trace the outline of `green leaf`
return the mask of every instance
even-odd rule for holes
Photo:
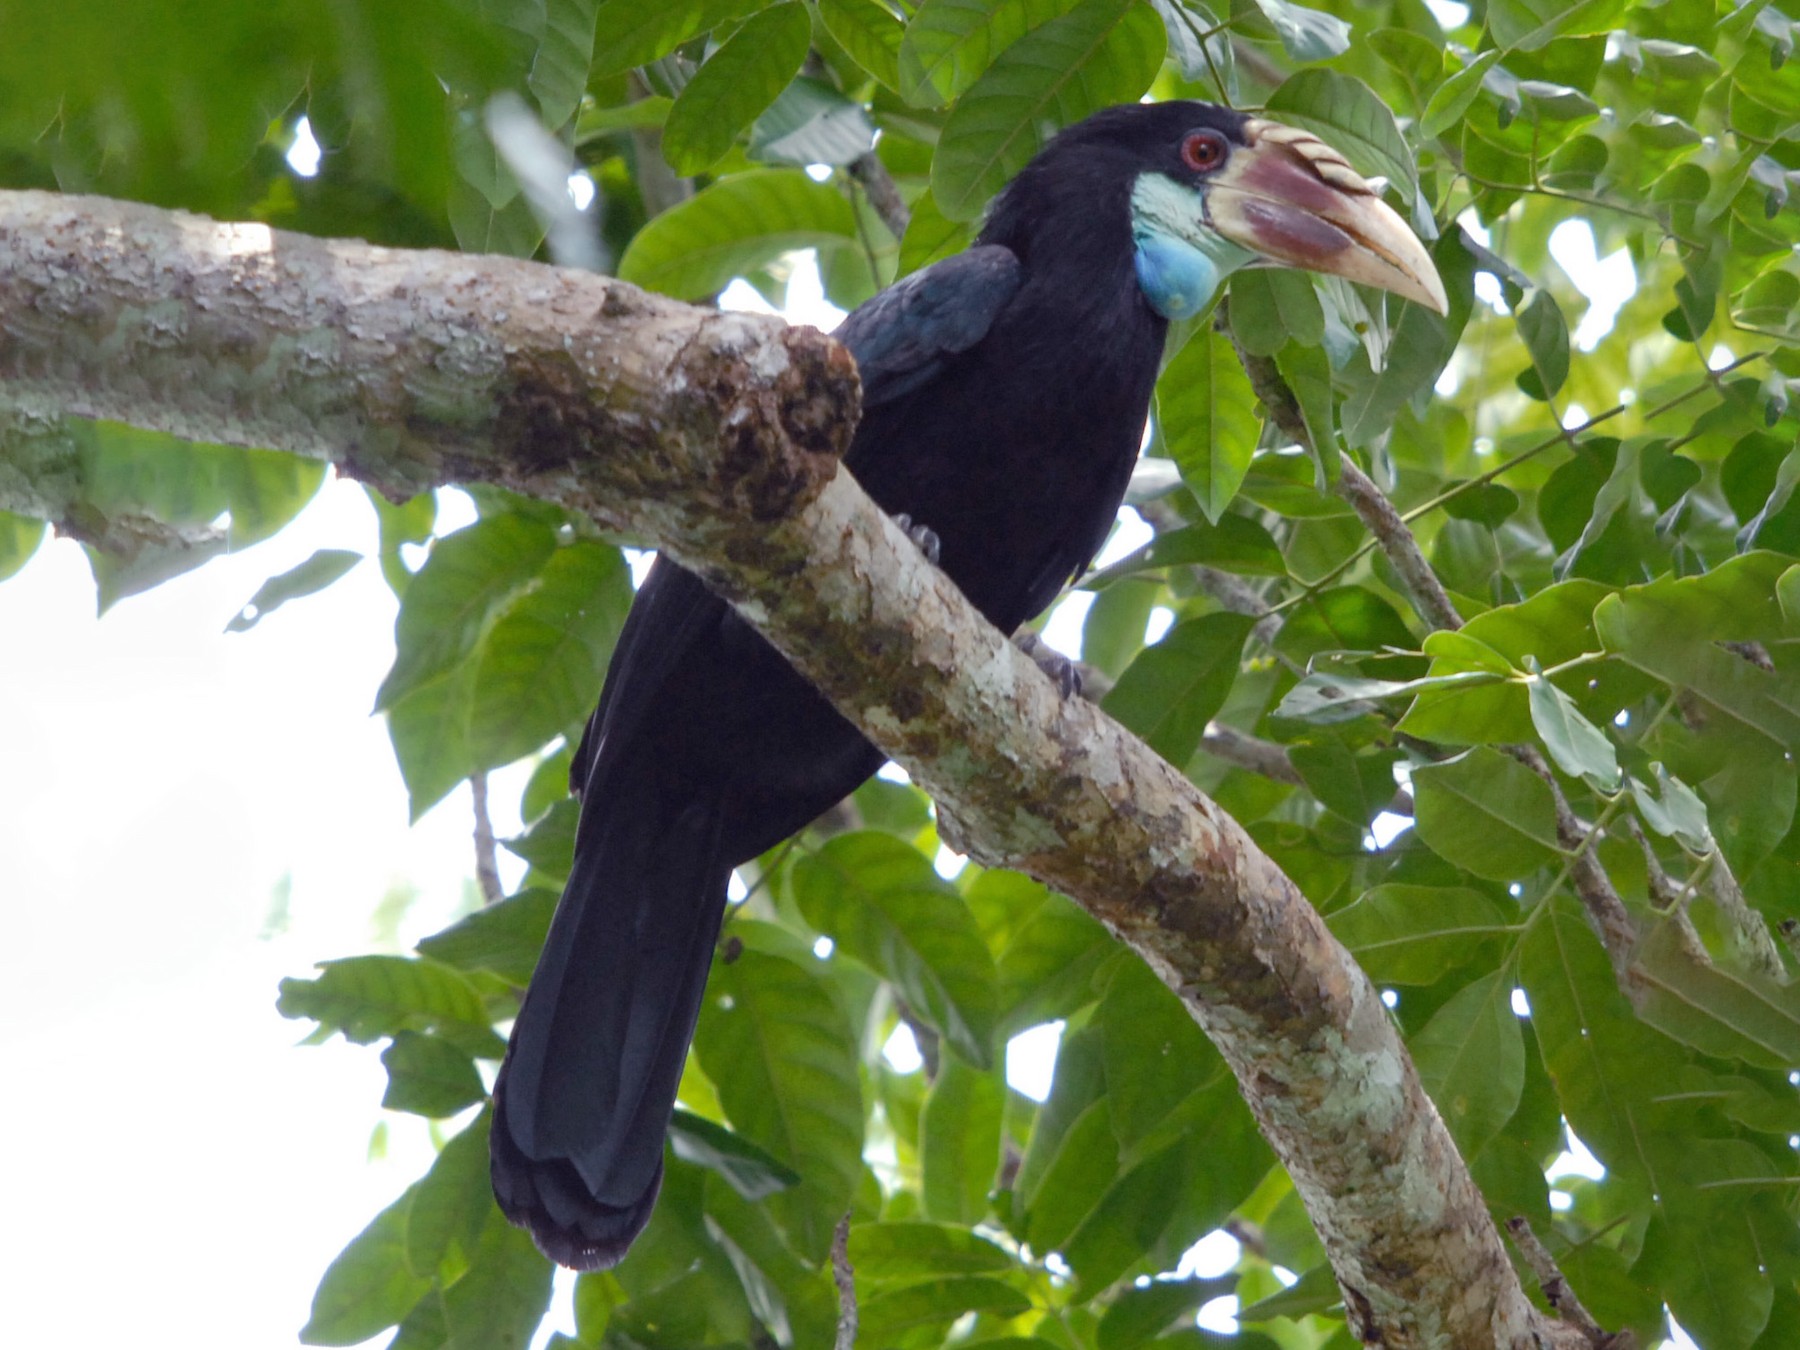
[[[964,1226],[913,1221],[854,1224],[849,1231],[849,1255],[859,1281],[874,1283],[994,1272],[1010,1268],[1014,1262],[1005,1250]]]
[[[595,705],[611,653],[632,598],[629,572],[617,548],[584,539],[556,549],[527,590],[498,614],[483,643],[475,673],[469,717],[469,747],[479,767],[499,766],[520,758],[583,720]]]
[[[1178,769],[1192,759],[1209,720],[1219,711],[1237,678],[1243,645],[1256,620],[1249,616],[1220,612],[1178,624],[1159,642],[1137,656],[1102,702],[1104,709],[1146,740],[1154,749]]]
[[[16,574],[35,553],[47,532],[46,522],[0,510],[0,580],[5,580]]]
[[[487,1095],[469,1053],[438,1037],[411,1031],[400,1031],[380,1058],[388,1074],[388,1085],[382,1100],[383,1108],[437,1118],[448,1117]]]
[[[1117,580],[1143,572],[1198,563],[1215,566],[1238,574],[1285,577],[1288,571],[1279,546],[1266,527],[1243,515],[1225,514],[1215,523],[1201,522],[1157,535],[1149,544],[1083,581],[1086,589],[1103,590]]]
[[[408,584],[395,625],[396,659],[376,696],[376,711],[390,710],[404,697],[448,675],[478,647],[492,620],[502,606],[537,574],[556,548],[555,530],[543,521],[511,513],[487,517],[436,542],[425,563]]]
[[[1403,201],[1412,202],[1418,191],[1417,171],[1410,151],[1389,108],[1362,80],[1327,69],[1313,67],[1290,76],[1267,100],[1267,111],[1279,119],[1313,132],[1342,152],[1364,177],[1384,177],[1394,185]]]
[[[1306,1271],[1296,1283],[1241,1310],[1238,1320],[1250,1323],[1271,1321],[1277,1318],[1298,1318],[1314,1313],[1325,1312],[1342,1303],[1342,1295],[1330,1266],[1324,1264]]]
[[[1527,682],[1529,707],[1534,725],[1558,767],[1572,776],[1582,778],[1598,791],[1612,793],[1619,788],[1620,773],[1615,750],[1605,733],[1582,714],[1570,697],[1542,676],[1533,676]]]
[[[1520,948],[1519,977],[1529,999],[1532,1027],[1562,1110],[1577,1135],[1590,1147],[1629,1194],[1666,1190],[1671,1178],[1661,1175],[1648,1143],[1658,1128],[1652,1096],[1664,1091],[1670,1064],[1679,1061],[1674,1046],[1636,1020],[1619,992],[1608,959],[1575,901],[1553,897],[1528,931]]]
[[[1800,1063],[1800,989],[1784,986],[1751,971],[1734,969],[1723,962],[1704,962],[1686,948],[1674,923],[1655,923],[1634,952],[1634,991],[1637,1009],[1644,1022],[1709,1055],[1785,1071]]]
[[[1071,11],[1034,29],[1007,48],[958,101],[942,130],[931,170],[931,189],[943,213],[951,219],[974,219],[986,202],[1032,158],[1050,133],[1104,107],[1137,99],[1148,88],[1162,62],[1167,42],[1163,26],[1155,11],[1132,0],[1082,0]]]
[[[1486,879],[1507,882],[1519,880],[1559,856],[1555,811],[1549,786],[1523,765],[1496,751],[1480,747],[1448,761],[1414,769],[1417,833],[1434,851],[1455,865]]]
[[[566,797],[559,801],[521,837],[499,840],[502,845],[532,866],[534,885],[562,884],[567,878],[572,866],[574,840],[579,821],[580,809],[576,800]]]
[[[1766,671],[1715,644],[1723,640],[1758,640],[1785,635],[1774,583],[1787,562],[1770,554],[1748,554],[1721,564],[1711,572],[1691,578],[1666,578],[1607,597],[1594,611],[1594,625],[1606,649],[1641,671],[1698,697],[1717,715],[1760,733],[1790,752],[1800,749],[1800,695],[1793,676],[1781,670]]]
[[[585,91],[594,45],[600,0],[545,0],[543,7],[543,33],[532,63],[528,83],[547,128],[563,128],[577,112]]]
[[[927,189],[913,202],[906,230],[900,245],[898,271],[902,277],[963,250],[973,241],[974,232],[968,223],[950,220],[939,208],[931,191]]]
[[[1282,0],[1256,0],[1257,6],[1275,29],[1288,56],[1293,60],[1301,62],[1323,61],[1339,55],[1349,49],[1351,25],[1330,13]]]
[[[1346,675],[1335,672],[1308,674],[1291,689],[1274,711],[1275,716],[1328,724],[1351,720],[1366,714],[1368,702],[1407,695],[1493,683],[1497,676],[1487,670],[1462,671],[1407,681],[1394,681]]]
[[[740,135],[797,75],[811,45],[811,23],[805,6],[791,2],[772,5],[746,21],[694,74],[676,98],[663,128],[662,146],[665,159],[678,174],[691,177],[708,171],[726,152]]]
[[[823,82],[802,76],[794,80],[751,127],[748,154],[759,162],[805,166],[815,164],[846,165],[871,150],[876,131],[861,105],[848,99]]]
[[[1277,650],[1303,664],[1326,653],[1367,653],[1410,650],[1418,642],[1391,603],[1364,586],[1341,586],[1310,593],[1291,611],[1276,639]],[[1383,669],[1401,670],[1400,661],[1384,662]]]
[[[474,666],[468,662],[411,689],[386,712],[389,734],[409,797],[411,822],[416,823],[423,814],[480,767],[468,747],[468,729],[474,682]]]
[[[352,1346],[398,1323],[433,1287],[430,1278],[413,1272],[406,1258],[406,1225],[408,1209],[422,1182],[417,1184],[379,1214],[329,1265],[314,1295],[309,1319],[298,1335],[303,1345]]]
[[[1629,781],[1635,804],[1643,822],[1664,836],[1675,838],[1691,851],[1703,855],[1712,851],[1714,844],[1705,803],[1680,779],[1667,773],[1661,762],[1652,762],[1649,767],[1656,780],[1658,791],[1653,797],[1647,785],[1633,775]]]
[[[1367,826],[1395,800],[1395,782],[1392,772],[1397,756],[1392,752],[1358,755],[1342,739],[1328,737],[1289,746],[1289,762],[1323,806],[1355,824]]]
[[[900,91],[899,55],[905,30],[902,20],[880,0],[818,0],[818,14],[827,31],[864,70],[890,89]]]
[[[1520,337],[1531,357],[1533,368],[1519,376],[1519,387],[1530,397],[1543,401],[1556,395],[1566,381],[1569,373],[1569,334],[1566,322],[1555,299],[1547,290],[1539,289],[1528,304],[1518,311],[1516,318]]]
[[[984,1217],[1001,1159],[1001,1126],[1007,1091],[1002,1076],[994,1070],[974,1069],[955,1057],[941,1061],[938,1074],[925,1101],[920,1127],[921,1195],[925,1216],[943,1221],[972,1224]]]
[[[944,1327],[970,1311],[999,1319],[1016,1317],[1032,1309],[1031,1299],[1011,1284],[986,1276],[957,1276],[896,1288],[880,1289],[859,1307],[859,1339],[873,1345],[891,1345],[906,1333],[923,1327]]]
[[[1616,26],[1618,18],[1629,7],[1626,0],[1516,0],[1492,0],[1487,13],[1489,29],[1498,45],[1530,51],[1543,47],[1557,37],[1606,32]]]
[[[1333,934],[1350,950],[1373,979],[1381,983],[1431,985],[1493,944],[1497,938],[1517,931],[1492,899],[1468,888],[1386,884],[1372,888],[1348,906],[1334,911],[1326,919]]]
[[[468,1126],[444,1144],[428,1172],[406,1194],[404,1233],[406,1265],[415,1275],[436,1276],[448,1261],[459,1274],[476,1250],[488,1218],[496,1210],[488,1167],[491,1111],[485,1108]]]
[[[659,95],[649,96],[617,107],[584,109],[577,120],[574,144],[583,146],[608,135],[624,131],[661,129],[672,106],[672,99]]]
[[[1600,649],[1592,619],[1594,609],[1611,591],[1590,580],[1570,580],[1545,588],[1518,605],[1502,606],[1472,619],[1458,634],[1434,633],[1427,638],[1424,649],[1433,656],[1432,677],[1485,665],[1503,676],[1526,668],[1533,659],[1544,669]],[[1534,733],[1524,682],[1513,678],[1423,690],[1398,725],[1402,731],[1447,744],[1505,744],[1528,741]],[[1499,659],[1492,665],[1472,655],[1477,650],[1491,651]]]
[[[434,1031],[484,1057],[499,1058],[505,1047],[491,1029],[479,992],[465,977],[452,968],[427,960],[381,955],[365,955],[321,963],[319,976],[312,980],[283,979],[276,1009],[285,1017],[317,1020],[323,1032],[339,1031],[353,1043],[363,1044],[404,1031]]]
[[[1334,402],[1329,359],[1323,347],[1310,347],[1289,343],[1276,356],[1277,368],[1295,395],[1311,442],[1309,449],[1317,464],[1318,484],[1322,490],[1337,479],[1340,453],[1334,414]]]
[[[1101,1030],[1110,1122],[1119,1146],[1120,1166],[1129,1168],[1178,1139],[1191,1127],[1196,1096],[1224,1073],[1223,1064],[1183,1004],[1138,958],[1118,961],[1093,1020]]]
[[[676,1157],[688,1163],[707,1168],[722,1177],[736,1194],[753,1203],[799,1183],[800,1176],[759,1146],[714,1122],[677,1107],[667,1128],[670,1146]]]
[[[236,617],[225,626],[227,632],[243,632],[253,628],[262,618],[288,601],[321,591],[342,577],[362,559],[362,555],[353,551],[323,549],[314,552],[308,559],[288,571],[272,577],[259,588]],[[6,574],[0,570],[0,580]]]
[[[553,1267],[537,1250],[529,1234],[507,1221],[497,1208],[492,1208],[467,1271],[436,1296],[444,1328],[445,1346],[480,1346],[503,1350],[525,1350],[549,1306]]]
[[[558,901],[555,891],[532,888],[476,910],[442,931],[416,943],[420,955],[464,971],[490,971],[522,989],[534,969]]]
[[[709,22],[753,6],[753,2],[738,6],[726,6],[704,0],[607,0],[598,7],[592,50],[592,76],[612,75],[659,59],[704,29]]]
[[[1000,1035],[1006,1035],[1067,1015],[1093,999],[1093,979],[1100,968],[1119,949],[1102,925],[1073,902],[1021,874],[996,869],[982,872],[965,890],[965,899],[994,957],[999,989]]]
[[[924,0],[907,26],[898,57],[899,93],[914,106],[935,106],[949,103],[976,82],[998,55],[1030,31],[1071,10],[1075,0]]]
[[[1230,324],[1239,343],[1252,355],[1273,356],[1290,340],[1303,346],[1316,346],[1324,340],[1324,314],[1310,280],[1302,273],[1283,269],[1252,268],[1239,271],[1230,278]]]
[[[1212,1299],[1233,1293],[1237,1280],[1235,1274],[1208,1279],[1157,1279],[1146,1285],[1125,1290],[1107,1308],[1100,1318],[1097,1339],[1099,1350],[1130,1350],[1153,1343],[1159,1334],[1170,1329],[1177,1320],[1191,1321],[1190,1314]]]
[[[731,962],[715,964],[694,1044],[702,1067],[715,1086],[734,1129],[800,1173],[801,1184],[766,1201],[801,1257],[816,1262],[826,1254],[834,1225],[844,1212],[861,1174],[863,1116],[855,1040],[837,1001],[815,972],[784,958],[746,948]]]
[[[76,430],[76,475],[85,493],[82,503],[106,516],[140,514],[171,525],[207,526],[225,514],[225,547],[234,551],[269,537],[293,519],[316,494],[324,479],[324,464],[285,453],[210,444],[107,422],[84,423]]]
[[[1421,119],[1421,133],[1428,138],[1435,138],[1460,125],[1464,115],[1480,91],[1482,79],[1488,70],[1499,60],[1501,53],[1497,48],[1481,53],[1463,69],[1452,75],[1432,94]]]
[[[452,117],[452,148],[457,177],[452,183],[447,208],[453,231],[462,251],[530,258],[544,239],[545,230],[510,167],[504,162],[476,106],[460,107]]]
[[[1676,1319],[1710,1350],[1750,1350],[1770,1319],[1774,1293],[1767,1256],[1746,1217],[1741,1189],[1706,1192],[1676,1184],[1648,1229],[1639,1268],[1660,1286]],[[1767,1161],[1743,1141],[1718,1141],[1710,1150],[1738,1143],[1750,1156],[1744,1171],[1751,1175],[1768,1175]]]
[[[1061,1250],[1083,1220],[1103,1198],[1118,1174],[1117,1142],[1112,1129],[1108,1104],[1103,1098],[1084,1107],[1061,1135],[1044,1147],[1038,1173],[1028,1187],[1026,1171],[1021,1170],[1019,1197],[1025,1216],[1024,1237],[1035,1250]],[[1028,1164],[1039,1142],[1034,1132]]]
[[[696,300],[719,291],[734,277],[750,272],[786,252],[808,248],[827,250],[855,241],[855,221],[848,201],[830,185],[816,183],[798,169],[774,169],[728,175],[648,222],[633,238],[619,264],[620,279],[679,299]]]
[[[1189,1183],[1187,1173],[1193,1150],[1190,1140],[1176,1143],[1131,1169],[1108,1190],[1064,1246],[1064,1255],[1077,1276],[1076,1298],[1088,1300],[1146,1258],[1164,1234]]]
[[[885,833],[865,831],[838,836],[794,865],[791,882],[795,899],[808,923],[833,939],[848,954],[893,983],[919,1018],[939,1032],[968,1062],[981,1067],[993,1063],[993,1037],[999,1009],[993,961],[966,904],[919,850]]]
[[[1166,365],[1157,385],[1156,415],[1162,440],[1209,522],[1216,526],[1237,493],[1250,466],[1261,431],[1256,396],[1228,340],[1203,323]]]
[[[1474,1157],[1502,1129],[1518,1108],[1525,1082],[1525,1052],[1519,1021],[1511,1009],[1512,980],[1505,971],[1495,971],[1464,987],[1449,999],[1408,1043],[1424,1085],[1443,1118],[1464,1157]]]

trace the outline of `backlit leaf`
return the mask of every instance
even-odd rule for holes
[[[831,186],[814,182],[799,169],[770,169],[727,176],[647,223],[633,238],[619,264],[620,278],[679,299],[696,299],[713,294],[735,277],[769,262],[784,252],[806,248],[830,249],[855,240],[855,225],[849,202]]]
[[[1177,767],[1184,766],[1197,749],[1206,725],[1223,703],[1237,677],[1243,645],[1255,621],[1249,616],[1220,612],[1178,624],[1159,642],[1138,655],[1104,699],[1101,705]]]
[[[1496,751],[1478,747],[1457,758],[1413,770],[1417,831],[1431,848],[1452,863],[1488,880],[1515,882],[1556,858],[1558,846],[1555,811],[1549,786],[1522,764]]]
[[[1068,12],[1039,26],[1005,49],[957,102],[942,131],[931,171],[931,189],[943,213],[953,219],[970,219],[1041,147],[1050,131],[1072,123],[1097,109],[1137,98],[1148,87],[1162,61],[1167,39],[1155,10],[1131,0],[1082,0]]]
[[[662,147],[666,159],[679,175],[689,176],[703,173],[721,158],[742,131],[764,111],[797,74],[811,43],[811,25],[805,6],[790,1],[770,6],[751,18],[700,67],[677,96],[663,127]]]
[[[1217,525],[1245,478],[1261,432],[1255,395],[1229,341],[1202,324],[1168,364],[1158,382],[1156,412],[1162,441],[1210,522]]]
[[[808,922],[832,939],[848,954],[895,984],[916,1016],[945,1036],[959,1054],[977,1066],[990,1064],[998,1003],[993,961],[964,900],[935,871],[929,859],[912,846],[879,831],[841,835],[796,863],[791,877],[795,898]]]

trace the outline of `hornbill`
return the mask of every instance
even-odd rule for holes
[[[850,314],[835,332],[860,367],[864,411],[844,464],[883,509],[916,523],[911,530],[986,618],[1007,633],[1042,610],[1099,550],[1113,522],[1138,453],[1169,322],[1203,312],[1228,273],[1247,264],[1272,263],[1336,274],[1444,311],[1445,293],[1425,248],[1340,154],[1307,132],[1203,103],[1174,101],[1109,108],[1058,134],[998,196],[973,247],[904,278]],[[582,805],[572,868],[495,1085],[490,1170],[500,1206],[554,1261],[581,1270],[617,1263],[648,1220],[662,1179],[664,1138],[721,923],[729,874],[827,810],[879,768],[885,758],[728,605],[666,557],[655,562],[628,615],[570,776]]]

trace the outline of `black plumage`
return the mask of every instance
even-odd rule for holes
[[[557,1262],[583,1269],[613,1264],[646,1222],[661,1180],[664,1136],[722,916],[730,868],[766,850],[830,807],[877,769],[884,758],[734,612],[682,569],[660,560],[636,598],[571,776],[583,803],[573,868],[496,1085],[491,1172],[502,1208]],[[855,311],[837,331],[862,370],[866,410],[845,463],[878,504],[936,532],[942,567],[989,620],[1007,632],[1044,608],[1103,545],[1137,457],[1168,324],[1140,286],[1134,258],[1133,187],[1146,172],[1198,185],[1193,132],[1242,146],[1247,118],[1206,104],[1175,103],[1114,108],[1061,133],[999,196],[974,248],[912,275]]]

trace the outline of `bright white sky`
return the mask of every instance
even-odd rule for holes
[[[390,882],[410,881],[421,893],[399,924],[402,942],[436,929],[455,912],[471,862],[466,794],[454,797],[409,831],[406,801],[382,723],[368,711],[391,654],[392,597],[370,561],[323,596],[293,603],[244,636],[221,631],[262,580],[326,546],[374,550],[374,515],[357,487],[333,482],[287,534],[122,603],[98,622],[86,560],[74,543],[53,540],[0,591],[0,841],[0,950],[9,956],[0,990],[0,1059],[8,1078],[0,1151],[8,1163],[1,1250],[0,1345],[60,1344],[102,1295],[112,1317],[128,1310],[134,1342],[196,1350],[292,1345],[322,1267],[352,1234],[421,1170],[430,1152],[423,1121],[390,1116],[391,1162],[363,1166],[384,1078],[373,1047],[291,1048],[304,1028],[274,1012],[277,980],[308,973],[316,960],[369,949],[371,915]],[[277,884],[293,879],[287,929],[267,936]],[[516,783],[494,793],[502,822],[516,807]]]

